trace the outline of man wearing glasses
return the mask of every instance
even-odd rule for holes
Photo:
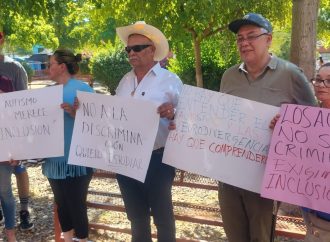
[[[168,128],[170,120],[174,118],[174,108],[177,104],[182,87],[182,83],[178,76],[161,67],[159,61],[165,58],[169,51],[168,41],[161,31],[152,26],[140,21],[132,25],[117,28],[116,30],[119,37],[126,46],[126,50],[132,70],[123,77],[116,90],[116,95],[151,101],[157,105],[160,116],[160,121],[156,138],[146,178],[144,183],[122,175],[117,174],[117,179],[123,198],[128,218],[131,222],[132,238],[132,242],[152,242],[151,235],[150,216],[152,212],[154,223],[157,229],[157,236],[158,242],[175,242],[175,224],[173,211],[171,189],[176,170],[172,167],[162,163],[163,150],[169,132]]]
[[[307,105],[315,105],[315,100],[313,94],[303,73],[297,66],[274,56],[269,53],[269,48],[272,41],[272,27],[269,21],[260,14],[250,13],[242,18],[234,21],[229,24],[229,29],[236,34],[236,43],[242,62],[228,69],[224,74],[221,81],[220,92],[226,93],[270,105],[279,106],[284,103],[289,103]],[[273,241],[273,234],[275,223],[275,218],[277,210],[276,205],[273,216],[274,201],[260,197],[260,194],[255,193],[223,183],[219,183],[219,198],[224,228],[229,242],[260,242]]]

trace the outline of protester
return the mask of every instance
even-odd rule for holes
[[[272,40],[272,27],[269,21],[260,14],[253,13],[249,13],[242,18],[234,21],[229,24],[229,29],[236,34],[236,43],[242,62],[228,69],[224,74],[221,81],[220,92],[275,106],[279,106],[283,103],[290,103],[306,105],[314,105],[315,101],[307,80],[302,71],[293,64],[276,57],[270,54],[269,50]],[[224,223],[224,228],[229,242],[261,242],[272,241],[275,221],[272,210],[277,211],[273,201],[262,197],[259,194],[223,183],[219,183],[219,198],[222,218]]]
[[[330,214],[319,211],[314,210],[307,208],[302,208],[303,216],[306,224],[307,230],[306,236],[304,242],[330,242]],[[316,97],[319,102],[319,106],[323,108],[330,108],[330,63],[326,63],[320,67],[316,76],[316,77],[311,80],[313,85]],[[274,128],[276,123],[280,117],[280,115],[276,115],[271,122],[270,127],[272,129]]]
[[[0,51],[0,92],[9,92],[23,90],[27,89],[27,81],[28,79],[26,71],[20,63],[7,56],[4,56]],[[29,198],[29,179],[27,171],[23,164],[19,165],[14,168],[14,173],[16,177],[18,191],[20,203],[21,208],[19,213],[20,215],[20,230],[30,230],[34,228],[34,224],[30,222],[30,215],[28,210]],[[4,46],[5,38],[5,33],[0,25],[0,50]],[[0,208],[0,224],[3,219],[3,214]]]
[[[168,132],[168,124],[174,117],[174,108],[177,104],[178,98],[182,88],[182,82],[176,75],[161,67],[159,61],[166,57],[169,50],[168,41],[161,31],[154,27],[143,22],[139,21],[132,25],[116,28],[119,37],[125,45],[129,60],[132,70],[122,78],[116,90],[116,95],[119,96],[150,101],[159,106],[157,111],[160,115],[160,121],[156,138],[146,178],[144,183],[122,175],[117,174],[117,179],[123,197],[128,219],[130,220],[132,233],[132,242],[151,242],[151,236],[150,215],[153,215],[154,224],[156,225],[158,242],[171,242],[175,241],[175,223],[173,210],[171,189],[175,173],[175,168],[162,163],[163,152]]]
[[[70,50],[64,49],[57,49],[50,58],[49,63],[49,77],[57,83],[63,85],[63,103],[60,107],[64,109],[64,156],[46,159],[42,167],[43,174],[47,177],[52,189],[57,207],[58,216],[65,242],[71,242],[74,235],[80,241],[87,241],[88,235],[88,225],[87,208],[86,203],[88,187],[92,177],[93,170],[90,168],[68,164],[68,159],[73,130],[74,120],[76,109],[73,107],[76,96],[78,90],[89,92],[93,92],[93,90],[89,85],[72,77],[79,71],[78,63],[81,59],[81,55],[74,55]]]
[[[5,228],[6,235],[8,242],[16,242],[15,227],[15,219],[16,205],[12,190],[11,178],[13,171],[14,166],[18,164],[18,161],[13,160],[9,160],[11,161],[0,162],[0,199],[3,211],[4,216]]]

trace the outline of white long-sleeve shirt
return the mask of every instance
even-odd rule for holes
[[[152,102],[158,106],[166,102],[169,102],[176,106],[183,86],[182,82],[178,76],[163,68],[158,63],[154,65],[138,84],[136,75],[133,69],[125,75],[121,80],[116,90],[116,95],[124,97],[130,97],[138,99],[147,100]],[[164,147],[165,145],[169,130],[168,131],[169,120],[165,118],[161,118],[159,124],[158,130],[154,146],[154,150]]]

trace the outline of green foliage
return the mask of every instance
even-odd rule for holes
[[[79,70],[81,74],[91,74],[91,70],[89,65],[90,63],[90,59],[89,57],[85,58],[87,57],[83,57],[81,62],[78,63],[79,67]]]
[[[131,68],[127,60],[127,54],[122,50],[116,50],[112,51],[102,51],[96,55],[91,58],[90,63],[91,70],[94,78],[102,84],[108,87],[109,91],[113,94],[121,79]]]
[[[202,50],[199,54],[199,44],[207,41],[213,36],[219,37],[219,34],[227,39],[230,39],[227,26],[233,20],[241,17],[248,12],[257,12],[262,14],[278,25],[284,26],[290,24],[291,8],[291,2],[286,0],[270,1],[263,1],[261,5],[259,0],[244,1],[230,0],[220,0],[216,1],[206,0],[165,0],[161,1],[155,0],[128,0],[124,1],[120,0],[106,1],[97,0],[100,7],[95,10],[99,12],[99,16],[113,16],[117,22],[117,26],[130,24],[138,20],[143,20],[162,30],[170,41],[172,45],[172,49],[178,49],[183,42],[185,45],[186,49],[192,50],[193,42],[197,51],[191,51],[196,55],[192,58],[197,60],[195,66],[196,70],[200,70],[200,66],[198,66],[199,55],[203,56],[201,61],[204,66],[214,66],[209,64],[214,62],[204,61],[205,54]],[[203,83],[198,77],[198,85],[202,87]],[[227,64],[231,62],[223,58]],[[185,49],[186,59],[188,58],[187,52]],[[215,48],[211,52],[216,53]],[[215,66],[223,66],[217,63]],[[281,11],[281,15],[277,14]],[[175,54],[180,55],[176,51]],[[210,73],[202,71],[204,73]],[[188,73],[184,73],[188,76]]]
[[[330,1],[326,0],[321,0],[320,3],[320,9],[318,17],[318,37],[321,41],[325,48],[330,46]]]
[[[8,1],[0,0],[0,25],[4,25],[7,34],[8,50],[13,53],[18,49],[22,52],[29,52],[33,44],[41,44],[47,48],[55,49],[59,46],[76,50],[102,48],[111,41],[116,47],[115,36],[115,27],[131,24],[139,20],[143,20],[162,30],[169,40],[171,48],[176,56],[176,60],[171,62],[173,70],[181,75],[188,83],[195,84],[195,74],[191,71],[195,69],[195,56],[193,46],[194,41],[201,42],[201,58],[203,75],[205,88],[217,89],[222,69],[239,62],[234,40],[234,34],[228,31],[227,25],[231,21],[249,12],[257,12],[262,14],[272,22],[275,31],[272,51],[277,55],[285,57],[288,50],[288,41],[287,37],[276,40],[278,31],[285,31],[290,40],[291,15],[292,1],[283,0],[273,1],[266,1],[252,0],[248,1],[226,0],[161,0],[110,0],[14,0]],[[318,22],[318,37],[326,47],[330,45],[330,0],[320,0],[320,10]],[[83,63],[82,72],[88,72],[87,63]]]
[[[290,56],[291,36],[290,30],[288,29],[284,29],[281,31],[277,31],[273,33],[273,38],[271,47],[270,51],[277,56],[286,60],[289,60]]]
[[[233,38],[233,36],[227,37],[231,40],[227,40],[224,35],[223,38],[218,38],[214,37],[207,40],[203,42],[202,47],[202,74],[204,82],[204,88],[217,91],[219,90],[221,77],[225,70],[231,66],[239,62],[239,58]],[[182,44],[176,46],[175,50],[176,54],[175,58],[170,60],[169,70],[177,74],[185,84],[187,84],[195,86],[196,84],[193,49]],[[229,45],[227,43],[234,43]]]
[[[36,44],[41,44],[47,48],[56,48],[58,45],[58,39],[55,34],[55,31],[52,25],[48,24],[45,19],[39,16],[35,16],[30,18],[25,18],[23,15],[15,15],[11,16],[11,27],[13,30],[7,35],[6,40],[8,44],[8,48],[11,50],[19,48],[27,52],[32,50],[32,46]]]

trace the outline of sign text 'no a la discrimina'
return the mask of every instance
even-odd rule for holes
[[[76,115],[72,140],[70,149],[69,162],[71,164],[79,165],[97,168],[121,174],[135,179],[144,182],[149,164],[158,128],[159,120],[159,115],[157,112],[157,108],[153,103],[132,98],[105,95],[82,92],[78,92],[78,97],[80,105]]]

